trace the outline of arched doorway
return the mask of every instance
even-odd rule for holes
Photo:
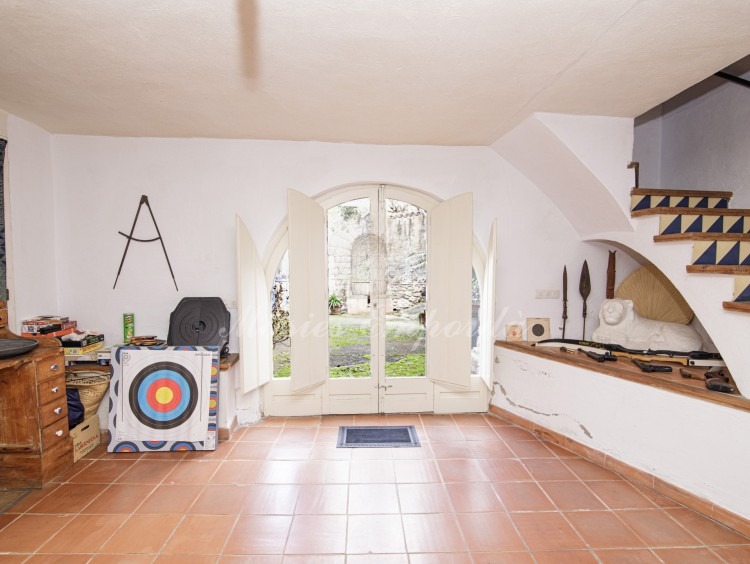
[[[472,304],[476,305],[475,273],[484,274],[483,253],[473,241],[471,225],[471,199],[468,194],[445,203],[416,190],[382,184],[339,188],[314,199],[295,193],[311,215],[302,217],[290,208],[290,225],[288,238],[282,236],[268,264],[268,279],[288,277],[290,292],[286,303],[299,306],[297,319],[303,319],[307,328],[325,326],[325,331],[292,332],[287,351],[278,351],[291,360],[291,369],[280,371],[264,390],[265,415],[340,413],[485,411],[489,390],[476,373],[476,327],[472,327]],[[322,286],[314,285],[316,267],[308,260],[305,267],[294,272],[294,256],[318,255],[318,246],[310,243],[321,231]],[[336,310],[326,307],[321,318],[319,305],[301,303],[314,295],[341,304]],[[288,246],[291,259],[289,273],[275,269]],[[299,224],[313,231],[300,237]],[[295,349],[306,353],[295,362]],[[296,294],[294,278],[302,285]],[[455,226],[456,218],[463,218],[461,227]],[[452,283],[458,271],[459,284]]]

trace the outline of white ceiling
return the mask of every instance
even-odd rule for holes
[[[535,111],[634,117],[750,53],[750,0],[63,0],[0,0],[0,108],[41,125],[51,132],[100,135],[250,138],[396,144],[487,145]]]

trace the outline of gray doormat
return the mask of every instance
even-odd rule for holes
[[[337,448],[382,448],[405,447],[421,447],[420,443],[414,426],[339,426]]]

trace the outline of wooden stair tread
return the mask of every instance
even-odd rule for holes
[[[665,197],[667,196],[682,197],[693,197],[726,198],[731,198],[734,192],[701,190],[676,190],[653,188],[633,188],[631,191],[631,196],[646,195],[653,195]]]
[[[683,241],[691,241],[695,240],[706,241],[750,241],[750,233],[717,233],[695,232],[677,233],[665,235],[658,235],[654,236],[654,242]]]
[[[745,275],[750,274],[750,266],[724,265],[687,265],[687,273],[705,273],[718,274]]]
[[[678,208],[666,207],[658,207],[654,208],[650,208],[633,211],[631,211],[631,217],[636,217],[652,215],[697,215],[720,216],[750,216],[750,209],[728,208],[694,208],[682,207]]]
[[[742,302],[728,301],[724,301],[723,304],[724,309],[737,312],[750,313],[750,302]]]

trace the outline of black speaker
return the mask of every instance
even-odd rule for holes
[[[219,346],[223,355],[228,344],[230,328],[230,314],[221,298],[215,297],[194,298],[190,297],[181,300],[170,316],[169,330],[167,340],[168,346]]]

